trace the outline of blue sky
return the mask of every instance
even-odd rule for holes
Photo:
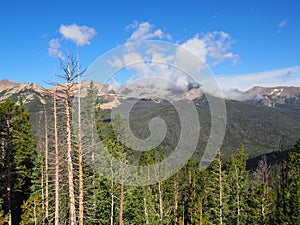
[[[26,1],[6,0],[1,2],[0,13],[1,38],[0,45],[0,80],[5,78],[18,82],[35,82],[42,85],[53,77],[53,69],[59,67],[58,59],[49,54],[49,42],[56,39],[61,47],[56,50],[64,55],[67,48],[75,52],[76,41],[72,35],[68,38],[67,34],[69,30],[61,31],[64,26],[67,30],[71,24],[81,27],[85,26],[91,32],[87,39],[77,39],[77,42],[83,41],[79,48],[80,60],[83,67],[87,67],[95,60],[109,50],[127,42],[147,38],[165,40],[193,47],[199,43],[206,42],[206,51],[210,45],[216,49],[206,55],[208,65],[225,88],[237,88],[245,89],[255,85],[273,86],[280,85],[289,85],[300,86],[300,4],[299,0],[233,1],[216,0],[204,1],[162,1],[114,1],[87,0],[69,1]],[[219,50],[213,43],[219,40],[222,45]],[[147,31],[142,32],[142,25]],[[135,32],[136,38],[132,36]]]

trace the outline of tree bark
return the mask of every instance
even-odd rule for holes
[[[48,162],[48,130],[47,117],[45,108],[44,107],[44,111],[45,129],[45,218],[46,224],[48,224],[49,214],[49,185]]]
[[[114,159],[111,159],[111,215],[110,222],[111,220],[111,225],[114,225],[114,184],[113,179],[114,173],[113,175],[112,160]]]
[[[70,97],[72,84],[71,82],[70,61],[70,56],[69,56],[67,76],[67,86],[65,103],[66,113],[66,122],[67,142],[67,151],[68,169],[68,173],[69,193],[69,204],[70,216],[69,214],[70,221],[70,225],[75,225],[76,223],[76,214],[75,201],[74,184],[74,180],[73,175],[74,177],[73,162],[72,157],[73,153],[72,149],[71,130],[71,114]]]
[[[160,217],[160,223],[161,225],[163,224],[164,216],[163,200],[163,193],[161,185],[161,181],[158,182],[159,196],[159,201]]]
[[[236,224],[239,225],[240,221],[240,195],[239,197],[240,193],[239,193],[240,191],[239,178],[237,166],[235,165],[236,180],[237,190],[236,202],[237,206],[237,219]]]
[[[55,89],[53,97],[54,103],[53,101],[54,119],[54,130],[55,148],[55,225],[59,225],[59,158],[58,139],[57,120],[56,96],[56,83],[55,78],[54,76],[54,81]]]
[[[175,175],[174,180],[174,204],[175,202],[174,209],[174,225],[177,225],[178,221],[178,215],[177,217],[178,208],[178,204],[179,192],[178,188],[177,175]]]
[[[223,214],[222,210],[223,204],[222,193],[223,189],[222,180],[222,168],[221,155],[219,152],[219,214],[220,224],[222,224],[223,218]]]
[[[11,225],[12,225],[12,198],[11,189],[12,191],[11,182],[11,176],[10,159],[10,150],[7,151],[7,180],[7,191],[8,209],[9,219],[8,224]],[[10,123],[8,119],[6,120],[7,130],[7,136],[8,138],[7,143],[8,149],[11,145],[10,134]]]
[[[121,175],[121,179],[120,194],[120,206],[119,221],[119,225],[123,225],[123,209],[124,193],[124,168],[122,167]]]
[[[78,64],[78,146],[78,150],[79,170],[79,225],[83,225],[84,221],[84,206],[83,179],[83,161],[82,148],[82,144],[81,123],[81,99],[80,101],[81,95],[80,73],[80,68]],[[77,54],[77,63],[78,61],[78,52]]]
[[[145,196],[143,197],[144,203],[144,210],[145,216],[146,224],[149,224],[149,220],[148,209],[147,200]]]

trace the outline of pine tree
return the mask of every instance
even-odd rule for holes
[[[249,209],[247,213],[248,215],[248,223],[255,224],[269,224],[269,218],[271,211],[271,203],[269,187],[270,186],[269,181],[270,171],[270,167],[267,162],[265,154],[259,162],[258,167],[254,172],[252,176],[252,183],[251,192],[249,200]]]
[[[208,176],[208,183],[206,187],[207,197],[206,207],[206,211],[208,215],[208,220],[213,224],[222,224],[223,222],[223,178],[222,169],[221,152],[219,151],[216,157],[213,161],[210,168]]]
[[[248,203],[250,183],[249,180],[249,173],[246,169],[246,162],[248,158],[247,154],[245,154],[243,144],[238,149],[236,157],[231,156],[227,162],[226,165],[224,188],[226,189],[224,194],[225,198],[224,208],[226,216],[224,220],[226,224],[235,224],[237,225],[242,224],[246,224],[247,219]]]
[[[25,109],[23,103],[16,104],[9,100],[4,101],[6,102],[0,104],[0,118],[1,162],[1,186],[0,190],[3,204],[2,205],[4,213],[9,215],[8,223],[14,225],[20,222],[22,212],[21,207],[23,203],[30,195],[31,178],[34,165],[33,160],[36,153],[34,146],[34,142],[32,138],[31,127],[29,119],[29,113]]]
[[[82,150],[85,156],[83,160],[83,170],[85,171],[83,174],[84,184],[83,188],[85,196],[84,203],[84,212],[85,224],[96,224],[99,222],[96,218],[97,214],[97,200],[101,200],[97,198],[97,192],[101,193],[109,187],[103,186],[100,188],[103,190],[96,190],[101,187],[97,185],[97,180],[100,179],[96,171],[95,165],[96,149],[97,143],[99,140],[97,133],[97,126],[101,126],[103,118],[99,111],[100,110],[98,96],[98,90],[92,81],[86,90],[87,94],[83,101],[82,106],[81,115],[82,145]],[[102,131],[99,131],[100,136]]]
[[[3,202],[2,204],[2,199],[0,199],[0,225],[4,225],[8,223],[9,219],[9,215],[7,213],[6,215],[3,209],[2,211],[2,206]]]
[[[197,194],[196,201],[194,206],[195,210],[195,216],[193,222],[192,220],[192,224],[199,225],[209,224],[208,223],[208,213],[204,210],[206,210],[207,199],[209,192],[209,188],[207,188],[207,185],[209,185],[208,179],[209,179],[208,173],[210,173],[206,170],[201,170],[199,173],[198,179],[197,182]]]
[[[298,139],[296,143],[290,151],[288,156],[287,163],[287,168],[288,172],[287,179],[287,192],[286,196],[287,200],[287,212],[289,216],[289,220],[288,224],[300,224],[300,139]]]
[[[288,152],[288,158],[282,162],[279,173],[278,180],[277,180],[274,200],[275,204],[275,211],[273,217],[273,224],[289,224],[287,225],[295,224],[299,224],[300,220],[300,158],[300,140],[298,140],[294,146]]]

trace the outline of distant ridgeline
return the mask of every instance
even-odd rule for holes
[[[271,88],[255,87],[245,92],[234,90],[225,94],[226,98],[227,120],[227,128],[224,141],[222,147],[223,157],[227,157],[243,143],[246,151],[250,157],[255,157],[267,153],[279,150],[279,141],[284,138],[287,144],[292,145],[300,135],[300,87],[277,87]],[[176,115],[175,109],[168,104],[167,101],[159,101],[146,94],[148,89],[143,89],[124,87],[118,90],[112,90],[106,85],[94,83],[96,87],[99,91],[98,95],[101,108],[107,112],[106,121],[109,121],[109,113],[111,108],[128,101],[133,101],[137,99],[141,99],[139,106],[134,107],[133,112],[135,116],[132,120],[133,125],[131,129],[146,132],[148,129],[142,129],[153,116],[158,114],[169,118],[169,121],[175,120],[169,124],[169,128],[174,131],[178,131],[180,127],[179,121],[175,119]],[[54,88],[46,89],[36,84],[32,83],[19,84],[8,80],[2,80],[0,83],[0,102],[8,98],[14,101],[22,100],[30,113],[34,135],[36,136],[38,129],[38,122],[44,107],[49,111],[52,107],[53,98],[49,92]],[[194,84],[189,86],[186,93],[176,93],[166,90],[158,90],[157,92],[162,96],[166,96],[170,99],[177,99],[185,94],[187,98],[194,102],[198,111],[202,128],[199,140],[198,153],[196,157],[201,157],[205,144],[210,133],[210,118],[209,105],[205,96],[201,90],[201,85]],[[88,82],[82,82],[81,87],[81,97],[85,98],[89,84]],[[176,136],[168,135],[164,141],[170,146],[176,142]],[[147,136],[147,134],[141,134],[141,136]],[[143,103],[146,99],[151,100]],[[143,117],[143,121],[139,120]]]

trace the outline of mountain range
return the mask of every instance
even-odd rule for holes
[[[261,87],[257,86],[245,91],[241,91],[236,89],[224,93],[227,113],[227,126],[225,136],[222,147],[225,153],[225,157],[233,153],[238,148],[240,144],[244,144],[246,152],[253,157],[266,153],[278,150],[280,139],[284,138],[288,145],[294,143],[296,139],[300,137],[300,87],[288,87],[284,86],[276,87]],[[101,107],[109,114],[112,108],[118,107],[127,101],[140,100],[138,104],[133,108],[132,115],[133,132],[142,138],[149,136],[149,129],[141,129],[155,116],[160,116],[170,123],[168,125],[169,130],[174,131],[180,130],[180,122],[177,117],[176,110],[172,105],[172,101],[179,101],[183,98],[193,102],[198,110],[200,123],[203,131],[200,136],[198,146],[199,152],[203,151],[203,142],[205,143],[209,137],[210,131],[210,117],[209,104],[205,95],[198,84],[192,84],[184,91],[154,89],[141,87],[121,87],[117,90],[111,89],[108,85],[94,83],[98,90]],[[25,105],[31,114],[31,118],[34,132],[38,131],[37,118],[44,107],[51,104],[52,98],[48,91],[52,88],[47,89],[34,83],[28,83],[20,84],[6,79],[0,81],[0,103],[8,98],[14,101],[22,99]],[[81,82],[81,98],[86,97],[86,90],[89,85],[89,82]],[[179,137],[171,134],[166,136],[166,143],[176,143]]]

